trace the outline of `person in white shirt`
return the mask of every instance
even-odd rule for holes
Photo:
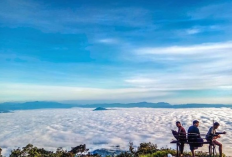
[[[217,131],[216,133],[216,128],[217,130],[220,124],[217,122],[216,121],[212,127],[211,126],[206,136],[207,141],[211,141],[212,143],[213,144],[219,146],[219,149],[220,157],[222,157],[222,144],[216,140],[216,139],[221,137]],[[222,134],[226,134],[226,132],[221,132],[223,133],[219,133]]]

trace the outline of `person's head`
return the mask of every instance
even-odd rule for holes
[[[194,126],[198,127],[199,125],[199,121],[198,120],[194,120],[193,123]]]
[[[220,124],[217,122],[215,122],[213,126],[215,130],[216,129],[218,128]]]
[[[181,124],[178,120],[176,123],[177,128],[178,127],[182,126],[181,125]]]

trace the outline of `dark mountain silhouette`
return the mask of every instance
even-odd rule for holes
[[[38,101],[32,101],[34,102],[16,103],[8,102],[0,104],[0,113],[5,112],[7,112],[13,110],[24,110],[39,109],[66,108],[80,107],[83,108],[95,108],[99,107],[104,108],[130,108],[134,107],[147,108],[222,108],[220,107],[232,108],[232,105],[218,104],[188,104],[172,105],[168,103],[164,102],[153,103],[147,102],[129,103],[125,104],[119,103],[113,103],[109,104],[105,103],[101,104],[81,104],[83,105],[77,104],[65,104],[56,102]]]
[[[0,113],[12,113],[10,111],[6,110],[0,110]]]
[[[103,107],[98,107],[93,110],[94,111],[98,111],[105,110],[109,110]]]
[[[37,109],[54,108],[69,108],[74,107],[74,105],[58,103],[56,102],[51,102],[37,101],[32,101],[34,102],[17,103],[4,103],[0,104],[0,111],[18,110],[26,110]]]
[[[102,104],[96,104],[82,105],[78,105],[78,107],[89,108],[95,108],[100,106],[106,108],[110,108],[108,107],[113,108],[113,107],[124,108],[139,107],[155,108],[170,108],[173,106],[168,103],[164,102],[153,103],[145,102],[139,102],[137,103],[129,103],[125,104],[119,103],[114,103],[110,104],[106,103]]]

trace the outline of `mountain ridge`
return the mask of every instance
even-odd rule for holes
[[[30,101],[32,102],[28,102],[20,103],[10,102],[0,103],[0,111],[19,110],[25,110],[40,109],[44,109],[63,108],[71,108],[75,107],[86,108],[95,108],[99,107],[108,108],[131,108],[135,107],[142,108],[220,108],[224,107],[228,108],[232,108],[232,105],[220,104],[195,104],[197,103],[181,104],[173,105],[166,102],[160,102],[156,103],[148,102],[126,103],[107,103],[87,104],[68,104],[50,101]]]

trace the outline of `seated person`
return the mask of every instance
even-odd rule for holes
[[[220,136],[218,132],[216,132],[216,130],[219,126],[220,124],[217,122],[216,121],[212,127],[211,126],[206,136],[207,141],[213,142],[211,143],[219,146],[219,152],[221,157],[222,157],[222,144],[215,139],[220,138]],[[219,133],[221,134],[225,134],[227,132],[221,132],[223,133]]]
[[[184,142],[186,142],[186,133],[185,129],[184,129],[179,121],[178,122],[177,120],[176,125],[178,129],[178,139],[180,142],[180,143],[179,147],[181,156],[183,155],[184,146]]]
[[[199,121],[195,120],[193,121],[193,125],[189,127],[188,132],[188,142],[192,143],[188,145],[190,145],[190,149],[192,153],[192,156],[194,157],[195,155],[194,150],[198,148],[199,146],[200,145],[196,143],[200,140],[198,139],[201,139],[200,134],[200,132],[198,128],[199,124]]]

